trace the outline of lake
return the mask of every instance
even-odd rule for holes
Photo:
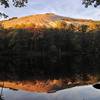
[[[95,89],[92,85],[88,85],[84,86],[78,86],[62,90],[58,91],[54,93],[38,93],[25,91],[21,90],[17,90],[17,91],[11,89],[5,88],[3,90],[3,99],[6,100],[100,100],[100,91],[99,89]]]

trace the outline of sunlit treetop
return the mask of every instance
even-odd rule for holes
[[[94,5],[92,6],[96,7],[100,5],[100,0],[83,0],[82,3],[83,4],[84,4],[86,8],[91,5]]]

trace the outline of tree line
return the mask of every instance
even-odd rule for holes
[[[83,77],[87,75],[93,75],[100,74],[100,31],[88,32],[82,31],[84,32],[75,32],[71,30],[71,31],[64,29],[43,29],[31,31],[29,31],[22,29],[14,29],[12,30],[2,30],[0,33],[0,75],[1,73],[0,78],[1,79],[22,80],[39,78],[40,76],[43,78],[52,78],[71,77],[75,77],[79,75]]]

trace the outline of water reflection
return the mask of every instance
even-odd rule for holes
[[[16,91],[8,89],[4,89],[3,93],[4,95],[4,99],[7,100],[100,100],[100,90],[96,89],[93,87],[91,86],[93,85],[87,85],[89,86],[84,86],[74,87],[69,89],[65,89],[54,93],[34,93],[20,90]]]
[[[88,85],[90,86],[84,86],[76,87],[69,89],[68,89],[61,91],[57,92],[56,96],[59,96],[59,99],[57,100],[100,100],[100,90],[98,90],[93,87],[91,86],[93,85]]]
[[[0,99],[0,100],[4,100],[3,94],[4,82],[3,83],[1,88]]]

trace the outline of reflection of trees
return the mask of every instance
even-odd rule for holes
[[[0,100],[5,100],[4,97],[0,96]]]
[[[49,77],[53,76],[61,77],[62,75],[67,76],[67,75],[72,76],[77,75],[75,74],[93,73],[99,71],[100,67],[99,68],[100,62],[99,60],[100,56],[100,36],[99,32],[86,32],[87,26],[83,26],[80,28],[82,28],[80,32],[76,32],[60,29],[61,30],[54,29],[50,29],[40,30],[32,32],[31,30],[31,32],[24,30],[17,30],[9,31],[8,33],[6,32],[7,37],[5,38],[0,38],[0,71],[1,75],[0,77],[1,79],[3,75],[6,79],[15,80],[22,79],[26,79],[36,77],[40,75],[49,76]]]
[[[0,99],[0,100],[4,100],[3,92],[4,84],[4,80],[1,88]]]

